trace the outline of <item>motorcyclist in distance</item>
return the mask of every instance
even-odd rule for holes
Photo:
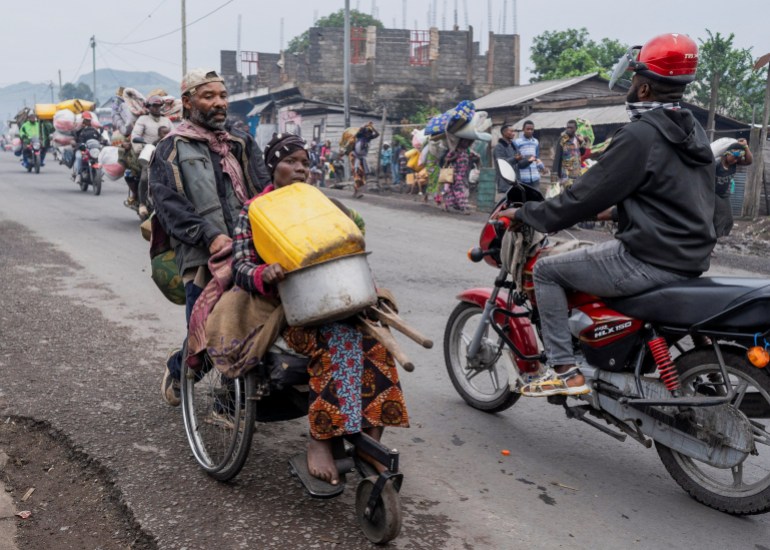
[[[102,136],[98,129],[92,125],[93,114],[88,111],[82,113],[82,127],[77,132],[75,136],[75,160],[73,166],[73,171],[70,178],[75,182],[80,176],[80,172],[82,164],[82,152],[80,146],[85,144],[88,140],[96,140],[102,143]]]
[[[49,134],[51,133],[47,127],[45,122],[39,120],[36,114],[33,112],[29,114],[27,121],[23,124],[19,130],[19,136],[22,141],[23,148],[22,157],[25,162],[27,161],[27,153],[26,146],[30,143],[31,139],[36,138],[40,139],[41,149],[40,156],[41,166],[44,166]]]
[[[148,203],[148,176],[149,156],[141,153],[149,145],[154,147],[160,139],[159,131],[162,127],[173,128],[173,123],[169,118],[161,115],[161,110],[164,103],[163,99],[156,94],[148,98],[145,104],[149,113],[139,117],[134,125],[131,135],[131,141],[134,152],[139,156],[139,161],[142,168],[138,189],[139,212],[140,218],[145,219],[149,216]]]
[[[535,289],[546,355],[550,368],[540,379],[522,388],[521,394],[530,396],[577,395],[590,392],[576,363],[568,321],[568,307],[565,288],[604,297],[628,296],[670,283],[696,277],[708,269],[711,252],[716,240],[712,218],[714,211],[714,158],[705,132],[689,110],[679,107],[687,85],[695,79],[699,51],[695,42],[683,34],[664,34],[651,39],[643,47],[635,46],[618,62],[610,83],[611,88],[627,70],[634,72],[625,104],[632,122],[621,128],[597,163],[560,195],[544,202],[527,202],[522,207],[506,209],[497,216],[525,223],[544,233],[562,230],[617,205],[618,230],[614,240],[587,248],[543,258],[536,263],[534,270]]]

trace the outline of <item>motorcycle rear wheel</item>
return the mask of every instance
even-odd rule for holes
[[[198,374],[183,361],[181,380],[181,404],[186,435],[196,460],[208,475],[220,481],[228,481],[237,475],[244,465],[250,450],[256,421],[256,401],[253,397],[256,387],[256,376],[253,371],[234,379],[225,378],[207,359],[205,365]]]
[[[738,466],[726,470],[712,467],[681,454],[664,445],[656,442],[656,450],[667,471],[684,490],[699,502],[723,512],[736,515],[749,515],[770,512],[770,376],[749,363],[743,348],[722,346],[722,351],[731,383],[737,393],[733,403],[742,412],[748,416],[754,426],[755,444],[758,455],[750,455]],[[687,394],[712,396],[724,393],[715,382],[721,380],[716,354],[710,349],[703,349],[685,354],[676,360],[683,389]]]
[[[520,398],[520,394],[511,391],[509,385],[509,369],[504,361],[513,361],[510,352],[504,349],[499,357],[491,364],[483,364],[478,367],[469,366],[467,358],[467,349],[478,325],[481,321],[482,309],[475,304],[461,302],[454,309],[447,322],[444,338],[444,354],[446,367],[453,385],[462,398],[471,406],[484,412],[495,413],[508,409]],[[499,338],[492,329],[488,328],[481,346],[490,350],[498,348]]]
[[[96,196],[100,195],[102,183],[103,175],[101,169],[91,169],[91,174],[92,190],[94,195]]]
[[[88,172],[87,170],[85,171],[81,171],[79,184],[81,192],[86,192],[88,188],[89,182],[88,176],[86,175]]]

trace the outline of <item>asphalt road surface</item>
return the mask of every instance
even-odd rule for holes
[[[0,339],[0,413],[44,420],[69,438],[73,446],[105,467],[140,527],[164,548],[371,548],[354,522],[352,486],[340,499],[312,501],[288,474],[287,459],[305,447],[305,419],[259,426],[248,462],[235,481],[224,485],[207,477],[196,465],[185,438],[180,411],[162,404],[159,391],[165,353],[183,339],[184,310],[164,300],[149,277],[148,244],[140,238],[136,215],[124,207],[125,183],[105,181],[101,197],[82,192],[69,180],[67,170],[50,162],[39,175],[23,173],[14,156],[0,152],[0,315],[5,321]],[[567,420],[562,410],[537,399],[523,399],[503,414],[490,415],[468,408],[452,388],[444,366],[442,344],[444,326],[461,288],[490,285],[496,272],[484,264],[470,264],[464,254],[477,240],[482,218],[449,216],[415,204],[367,197],[353,204],[366,218],[370,262],[379,284],[392,290],[400,302],[402,317],[436,341],[432,351],[400,339],[417,367],[414,373],[401,373],[413,427],[386,432],[385,441],[400,450],[405,479],[401,494],[404,513],[403,532],[390,548],[508,549],[519,548],[636,548],[763,549],[770,546],[770,516],[730,517],[695,502],[667,475],[655,452],[630,441],[621,443],[581,423]]]

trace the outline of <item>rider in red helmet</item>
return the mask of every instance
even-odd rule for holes
[[[535,288],[548,367],[542,378],[522,388],[522,394],[531,396],[578,395],[590,392],[579,369],[568,324],[567,288],[609,298],[636,294],[655,287],[698,276],[709,268],[710,254],[716,241],[712,218],[714,210],[714,159],[705,132],[690,111],[679,106],[687,85],[694,80],[698,57],[697,45],[686,35],[666,34],[653,38],[643,46],[631,48],[618,62],[610,82],[611,89],[624,82],[620,78],[629,70],[633,77],[625,83],[627,87],[626,108],[632,122],[616,132],[609,146],[595,165],[559,196],[543,202],[527,202],[520,208],[508,208],[498,215],[525,223],[544,233],[555,232],[613,209],[618,228],[615,239],[595,246],[540,259],[534,269]]]

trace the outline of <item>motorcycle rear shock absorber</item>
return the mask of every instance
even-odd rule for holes
[[[668,345],[665,338],[658,336],[647,342],[660,375],[660,378],[666,387],[672,394],[676,396],[681,388],[679,376],[671,356]]]

